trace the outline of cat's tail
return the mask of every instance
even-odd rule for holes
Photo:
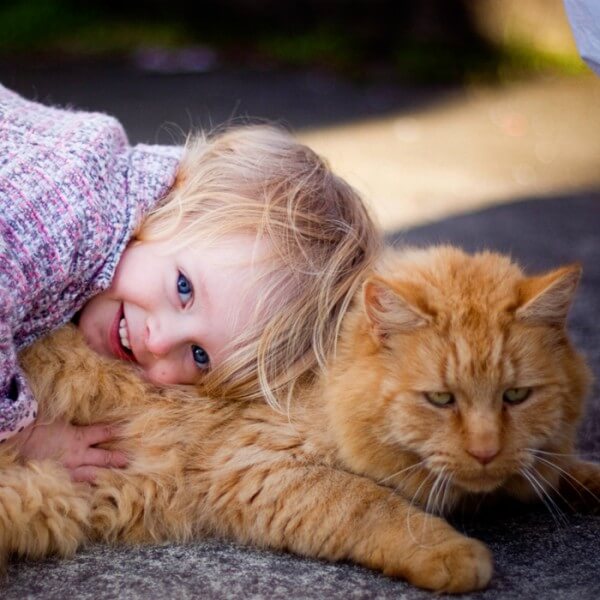
[[[8,558],[13,555],[31,558],[41,558],[52,554],[62,556],[71,556],[87,537],[89,514],[88,486],[72,483],[67,472],[54,462],[48,461],[31,461],[24,465],[13,465],[0,468],[0,570],[5,571]]]

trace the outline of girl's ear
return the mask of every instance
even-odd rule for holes
[[[406,282],[391,282],[379,276],[372,276],[363,284],[363,296],[365,312],[374,334],[380,338],[392,333],[406,333],[427,325],[431,320],[432,315],[428,314],[424,296],[419,288],[413,284]]]
[[[527,323],[538,324],[557,325],[561,326],[565,324],[568,312],[570,306],[582,272],[582,267],[578,264],[573,264],[555,270],[543,275],[524,279],[519,285],[519,307],[516,311],[516,318]]]

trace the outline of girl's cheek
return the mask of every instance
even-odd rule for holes
[[[184,383],[185,376],[180,370],[173,366],[167,365],[157,365],[145,371],[146,378],[152,383],[162,385],[177,384]]]

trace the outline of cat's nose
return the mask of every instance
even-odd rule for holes
[[[480,447],[475,447],[467,448],[467,453],[473,457],[479,462],[483,465],[486,465],[492,461],[499,453],[500,449],[495,446],[484,446]]]

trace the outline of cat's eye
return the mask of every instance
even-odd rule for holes
[[[425,392],[424,395],[427,400],[432,404],[439,407],[447,407],[453,404],[455,400],[454,396],[449,392]]]
[[[530,396],[532,389],[525,387],[519,388],[510,388],[504,391],[503,396],[503,401],[509,404],[518,404],[526,400]]]

